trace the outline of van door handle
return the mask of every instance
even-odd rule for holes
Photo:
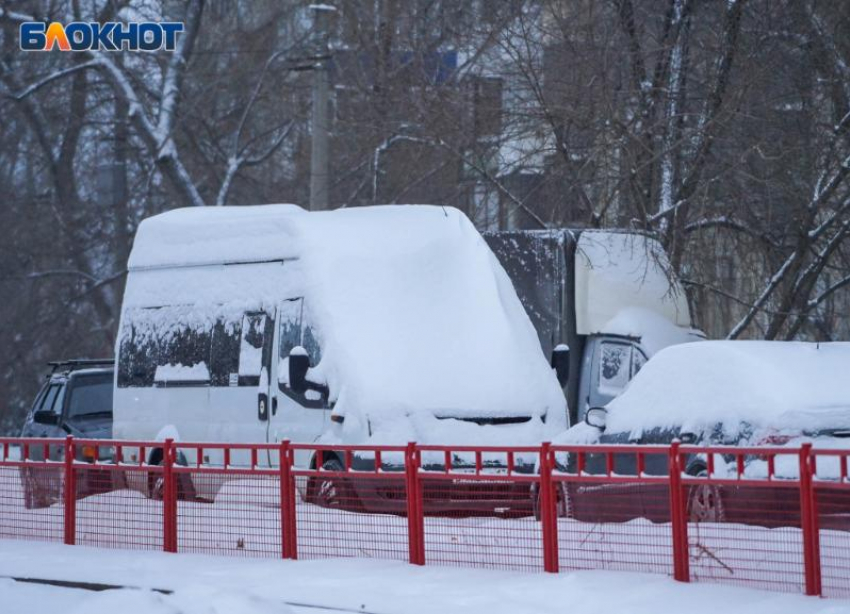
[[[278,407],[278,399],[275,395],[272,399],[272,416],[276,415]]]
[[[260,393],[258,396],[258,417],[260,421],[268,421],[268,395],[264,393]]]

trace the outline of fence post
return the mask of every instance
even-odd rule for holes
[[[75,545],[76,508],[76,483],[73,463],[75,458],[75,448],[72,435],[68,435],[65,440],[64,461],[64,489],[63,493],[64,501],[64,543],[68,545]]]
[[[674,579],[683,582],[690,582],[687,507],[683,501],[683,491],[681,477],[681,461],[678,441],[674,441],[669,448],[668,468],[669,472],[669,488],[673,557]]]
[[[177,515],[176,492],[173,468],[174,464],[174,454],[173,439],[166,439],[164,443],[163,456],[163,545],[165,552],[177,552]]]
[[[297,529],[295,505],[295,494],[294,481],[292,476],[291,449],[289,440],[284,440],[280,445],[280,494],[282,550],[282,557],[286,559],[297,559]]]
[[[557,522],[557,498],[553,493],[551,446],[550,442],[545,442],[541,445],[540,460],[539,504],[543,544],[544,571],[552,573],[559,573]]]
[[[799,450],[801,527],[802,531],[805,578],[805,591],[807,595],[818,596],[822,593],[819,544],[819,521],[816,509],[816,497],[813,485],[813,474],[811,462],[812,456],[812,443],[804,443]]]
[[[405,473],[407,500],[409,559],[411,564],[420,565],[425,565],[424,528],[424,506],[422,500],[423,495],[419,478],[419,467],[414,443],[408,442],[405,454]]]

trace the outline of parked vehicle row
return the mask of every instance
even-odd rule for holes
[[[345,480],[343,458],[332,446],[420,443],[507,446],[536,445],[541,442],[630,444],[692,443],[750,445],[815,441],[818,446],[850,444],[850,393],[844,381],[849,344],[707,342],[693,329],[681,286],[667,275],[664,252],[655,240],[635,233],[569,229],[479,234],[460,211],[427,206],[379,207],[312,213],[291,205],[174,210],[145,220],[139,228],[130,258],[114,366],[109,362],[68,361],[57,366],[36,401],[22,434],[34,437],[74,435],[135,440],[251,443],[288,441],[331,446],[320,458],[303,449],[295,457],[297,467],[326,469],[327,477],[311,478],[300,495],[308,502],[358,511],[404,513],[399,494],[365,480]],[[561,512],[585,520],[666,519],[661,492],[633,483],[606,487],[571,484],[558,493]],[[538,494],[524,485],[493,489],[483,498],[473,484],[459,481],[451,495],[426,496],[426,512],[530,514]],[[702,520],[746,520],[748,502],[766,503],[741,489],[695,489],[688,507]],[[92,472],[94,484],[78,486],[84,495],[126,485],[154,498],[161,495],[161,474],[134,472],[128,483],[112,484]],[[50,477],[24,471],[28,506],[50,504],[58,495]],[[196,482],[184,472],[183,496],[212,501],[223,484],[210,477]],[[637,474],[636,455],[624,452],[613,460],[618,475]],[[667,458],[649,455],[640,470],[647,475],[667,475]],[[177,457],[180,464],[222,464],[221,451],[210,448],[202,458]],[[155,466],[163,462],[162,447],[152,446],[138,460]],[[537,458],[517,455],[517,471],[537,472]],[[706,472],[706,460],[694,455],[685,468],[692,476]],[[354,455],[354,469],[373,469],[374,457]],[[793,521],[794,502],[776,500],[773,505]],[[583,470],[592,473],[608,470],[591,454]],[[259,461],[271,467],[278,461],[270,454]],[[759,460],[754,456],[747,470],[759,471]]]

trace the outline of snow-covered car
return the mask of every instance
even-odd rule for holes
[[[115,437],[136,440],[161,440],[167,437],[194,442],[291,442],[324,444],[451,443],[506,445],[537,444],[567,429],[565,395],[505,271],[469,220],[455,208],[432,206],[383,206],[310,213],[294,205],[177,209],[142,221],[133,244],[116,348]],[[194,483],[194,496],[213,498],[220,486],[209,479]],[[306,498],[339,491],[330,484],[310,484],[303,493]],[[297,466],[315,466],[317,457],[308,450],[296,450]],[[343,457],[324,453],[322,467],[339,470]],[[204,450],[204,463],[222,463],[220,450]],[[399,505],[380,494],[361,498],[374,504]],[[161,450],[154,449],[145,461],[160,463]],[[144,479],[130,486],[151,492]]]
[[[803,442],[811,442],[814,447],[850,448],[850,343],[815,343],[764,341],[709,341],[666,348],[649,361],[623,394],[603,408],[592,408],[585,419],[556,440],[560,443],[639,444],[668,444],[676,439],[688,444],[789,447],[789,454],[775,457],[775,476],[791,478],[799,477],[799,462],[795,452]],[[689,510],[693,519],[778,525],[799,524],[799,493],[796,489],[727,487],[693,489]],[[574,484],[567,494],[573,515],[581,519],[627,520],[641,515],[655,521],[668,521],[667,488],[633,484],[580,487]],[[832,524],[850,529],[850,491],[824,490],[822,508],[834,511]],[[666,454],[649,454],[644,457],[644,475],[665,475],[669,472]],[[637,475],[637,455],[626,453],[614,455],[614,471],[623,475]],[[745,476],[761,477],[767,473],[767,461],[756,454],[746,457]],[[704,455],[691,455],[684,469],[693,476],[704,475],[708,463]],[[715,455],[715,477],[723,478],[725,469],[733,479],[738,468]],[[604,473],[604,455],[588,455],[585,472]]]
[[[112,409],[114,370],[112,359],[75,359],[48,363],[52,368],[27,415],[21,434],[25,438],[63,438],[69,434],[82,439],[109,439],[112,434]],[[24,503],[27,508],[45,507],[58,500],[60,493],[58,469],[21,469],[21,476],[24,492]],[[77,495],[84,496],[111,490],[111,473],[92,469],[81,473],[77,482]],[[29,458],[33,460],[47,459],[57,461],[64,459],[64,447],[53,445],[45,448],[35,445],[30,448]],[[75,451],[80,460],[93,459],[94,451],[90,445]],[[105,451],[98,450],[98,457],[106,456]]]

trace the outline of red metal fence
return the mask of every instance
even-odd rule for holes
[[[850,485],[847,450],[769,447],[619,446],[554,446],[495,448],[452,446],[324,446],[305,444],[233,444],[77,440],[0,439],[0,538],[36,539],[97,546],[297,559],[339,557],[396,559],[414,563],[554,572],[573,569],[605,569],[663,573],[682,581],[722,582],[806,594],[850,597]]]

